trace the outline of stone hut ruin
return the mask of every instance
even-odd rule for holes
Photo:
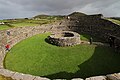
[[[49,36],[48,37],[48,41],[52,44],[59,46],[63,46],[63,47],[67,46],[71,46],[80,44],[80,35],[78,33],[70,31],[65,31],[61,32],[52,34]]]

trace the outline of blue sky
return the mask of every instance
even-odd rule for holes
[[[11,18],[15,18],[30,17],[40,14],[48,14],[55,15],[59,14],[57,15],[69,14],[75,11],[82,12],[88,14],[92,14],[101,13],[105,16],[109,16],[108,17],[112,16],[116,17],[120,17],[120,0],[0,0],[0,19]]]

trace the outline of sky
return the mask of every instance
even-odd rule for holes
[[[88,14],[88,15],[93,14],[101,13],[102,14],[106,17],[120,17],[120,0],[0,0],[0,19],[20,18],[31,17],[32,17],[36,15],[42,14],[55,15],[67,15],[73,12],[80,12]]]

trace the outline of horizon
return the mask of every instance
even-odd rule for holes
[[[37,15],[31,16],[31,17],[15,17],[15,18],[4,18],[4,19],[2,19],[0,18],[0,20],[7,20],[7,19],[24,19],[24,18],[31,18],[37,16]],[[52,15],[52,14],[38,14],[38,15],[48,15],[48,16],[67,16],[75,12],[69,13],[69,14],[63,14],[63,15],[59,15],[59,14],[58,15],[56,14],[55,15]],[[106,17],[106,18],[120,18],[120,17],[108,16],[108,17],[104,16],[104,14],[102,14],[103,15],[103,17]],[[96,15],[96,14],[100,14],[100,13],[95,13],[95,14],[86,14],[86,15]],[[80,13],[83,13],[83,12],[80,12]],[[85,13],[84,13],[85,14]]]

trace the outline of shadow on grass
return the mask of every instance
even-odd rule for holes
[[[85,78],[93,76],[105,75],[107,74],[116,73],[120,72],[120,54],[114,53],[114,50],[109,47],[99,46],[98,45],[95,49],[93,56],[88,60],[85,62],[79,65],[78,64],[79,69],[78,71],[74,73],[62,72],[61,72],[54,74],[43,76],[46,77],[47,77],[51,79],[66,79],[68,80],[74,78]]]
[[[57,73],[45,76],[43,77],[46,77],[50,79],[64,79],[71,80],[74,74],[75,73],[62,72],[58,72],[60,73]]]
[[[44,41],[49,44],[56,46],[59,46],[57,44],[53,43],[50,42],[48,38],[44,38],[46,39]]]
[[[55,44],[50,42],[47,37],[46,39],[45,37],[45,40],[44,41],[49,44],[56,46]]]

